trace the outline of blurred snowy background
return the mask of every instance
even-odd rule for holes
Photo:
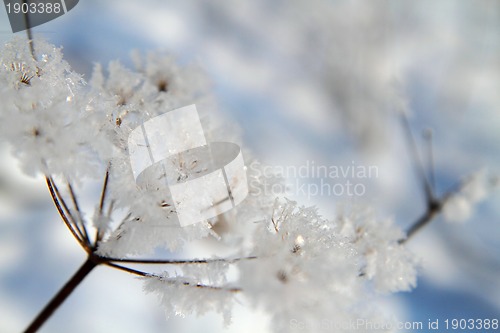
[[[402,110],[407,111],[420,149],[426,146],[421,133],[429,127],[433,130],[437,192],[442,193],[464,176],[484,168],[500,174],[500,1],[414,1],[256,0],[248,1],[82,0],[76,8],[60,18],[34,29],[34,33],[63,48],[65,57],[76,71],[89,76],[94,62],[106,63],[117,58],[131,67],[130,50],[165,50],[176,56],[181,63],[197,62],[206,70],[221,111],[228,120],[239,123],[245,144],[263,163],[275,166],[300,166],[313,162],[324,166],[376,165],[379,176],[360,180],[367,191],[361,196],[309,195],[291,192],[291,197],[306,205],[317,204],[325,217],[333,217],[339,204],[370,204],[379,216],[394,218],[402,227],[408,226],[425,210],[425,204],[420,182],[415,176],[409,152],[397,115]],[[412,292],[381,300],[379,304],[402,321],[422,321],[451,318],[500,318],[500,195],[497,190],[476,207],[466,224],[450,225],[439,218],[408,243],[423,262],[418,287]],[[84,260],[84,254],[61,223],[47,193],[43,180],[27,178],[20,173],[5,144],[0,144],[0,332],[14,332],[22,330]],[[41,332],[218,332],[222,331],[222,320],[213,315],[165,320],[162,310],[154,296],[142,293],[142,283],[131,276],[102,267],[91,274],[43,328]],[[265,314],[252,311],[243,304],[234,312],[234,320],[227,332],[266,332]],[[5,11],[0,10],[0,39],[3,43],[12,37]],[[300,179],[314,184],[319,179]]]

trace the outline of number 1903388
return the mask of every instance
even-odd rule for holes
[[[7,14],[21,14],[19,13],[26,14],[60,14],[63,10],[61,3],[55,2],[56,3],[46,2],[31,2],[33,3],[25,2],[19,3],[19,2],[13,3],[6,3]]]

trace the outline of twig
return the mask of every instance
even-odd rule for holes
[[[107,167],[103,183],[100,200],[99,207],[99,217],[103,216],[102,215],[103,210],[106,196],[109,179],[110,165]],[[101,230],[97,229],[96,231],[94,248],[97,248],[99,240],[100,242],[104,236],[103,232]]]
[[[425,197],[428,203],[434,200],[434,195],[432,187],[425,173],[423,165],[419,156],[417,148],[408,120],[404,114],[401,117],[403,126],[405,130],[406,135],[409,147],[410,147],[414,167],[417,174],[423,183]]]
[[[102,214],[103,209],[106,196],[107,192],[107,187],[109,179],[109,172],[110,168],[108,167],[106,171],[105,176],[103,183],[103,187],[101,193],[99,208],[99,213]]]
[[[31,55],[32,55],[33,59],[36,59],[35,56],[32,33],[31,31],[31,27],[29,15],[29,11],[25,11],[23,16],[24,18],[29,47]],[[22,0],[22,4],[24,5],[25,4],[29,6],[29,4],[27,0]],[[22,6],[23,8],[26,6]]]
[[[428,140],[430,145],[428,154],[430,166],[430,180],[426,175],[424,167],[421,161],[409,122],[404,113],[401,117],[402,122],[407,139],[416,172],[423,184],[424,193],[426,200],[426,212],[409,227],[406,233],[406,237],[399,240],[398,243],[403,244],[413,236],[418,231],[433,220],[436,215],[440,213],[447,199],[453,192],[448,193],[440,199],[437,199],[435,195],[434,180],[432,145],[432,133],[430,130],[424,133],[424,137]]]
[[[86,249],[88,253],[90,248],[90,243],[87,243],[83,231],[81,230],[78,222],[73,215],[68,206],[65,199],[64,199],[59,190],[57,185],[53,179],[54,178],[50,178],[55,194],[62,207],[66,213],[68,220],[72,225],[75,231],[78,233],[79,237],[85,245],[85,249]]]
[[[120,270],[136,275],[145,277],[150,276],[150,274],[142,271],[137,270],[127,267],[120,265],[114,264],[110,262],[106,262],[105,265]]]
[[[63,221],[74,237],[82,247],[88,251],[87,245],[81,237],[81,234],[76,231],[75,228],[68,218],[63,209],[56,193],[53,182],[51,178],[46,176],[46,182],[53,201],[60,216]]]
[[[205,259],[181,260],[168,260],[146,259],[135,259],[119,258],[115,258],[103,257],[106,261],[113,262],[125,263],[142,264],[205,264],[221,262],[226,263],[233,263],[244,260],[251,260],[258,258],[255,256],[248,256],[250,257],[232,258],[227,258]]]
[[[472,179],[470,177],[466,179],[453,186],[439,199],[434,199],[428,203],[426,212],[409,227],[406,233],[406,238],[400,239],[398,244],[403,244],[407,241],[420,230],[429,223],[440,213],[447,202],[451,197],[462,190]]]
[[[81,230],[83,234],[83,238],[84,238],[87,244],[90,244],[90,240],[89,235],[86,228],[81,211],[79,206],[78,201],[72,187],[71,183],[67,180],[68,189],[74,206],[77,213],[78,220]]]
[[[24,332],[25,333],[32,333],[37,331],[51,316],[57,309],[83,280],[99,263],[94,261],[92,256],[89,256],[88,258],[76,273],[72,277],[63,287],[52,299],[38,315],[32,322]]]
[[[429,174],[429,180],[432,191],[435,193],[435,177],[434,164],[433,143],[433,134],[432,130],[429,128],[424,131],[424,138],[426,139],[427,143],[427,154]]]
[[[425,226],[433,220],[435,216],[441,212],[443,205],[442,201],[438,201],[437,204],[428,207],[427,211],[409,227],[406,233],[406,238],[401,239],[397,242],[400,244],[405,244],[414,234]]]
[[[143,277],[152,277],[156,278],[161,279],[166,282],[174,284],[178,282],[171,280],[166,280],[161,276],[157,274],[148,273],[123,266],[111,263],[105,263],[105,265],[136,275]],[[240,292],[243,290],[240,288],[227,288],[216,286],[206,285],[198,283],[194,284],[190,282],[180,282],[185,286],[207,289],[226,291],[233,292]]]

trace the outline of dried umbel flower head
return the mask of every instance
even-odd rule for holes
[[[31,85],[31,79],[36,76],[40,77],[40,72],[41,70],[39,68],[33,69],[29,67],[26,63],[16,62],[12,62],[9,67],[8,64],[4,64],[4,67],[19,75],[19,83],[21,83],[25,85]]]

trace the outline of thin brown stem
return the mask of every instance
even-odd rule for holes
[[[109,180],[109,178],[110,166],[106,169],[106,171],[103,183],[101,194],[99,206],[99,216],[102,216],[102,214],[105,202]],[[95,247],[97,247],[99,241],[101,241],[104,236],[104,232],[98,229],[96,231],[94,248]]]
[[[418,176],[423,183],[424,192],[427,203],[434,201],[434,194],[433,189],[427,176],[426,175],[420,156],[418,152],[416,143],[412,133],[410,125],[406,116],[402,114],[402,120],[403,126],[407,139],[413,161],[413,165]]]
[[[87,249],[87,245],[86,245],[81,237],[81,234],[76,231],[74,226],[69,219],[65,213],[57,196],[54,184],[51,178],[50,177],[46,177],[46,182],[52,199],[61,218],[74,237],[83,248]]]
[[[28,40],[30,52],[34,60],[35,58],[35,56],[32,33],[31,29],[31,25],[28,11],[25,11],[23,17],[24,15],[24,19],[26,28],[26,32]],[[24,3],[25,4],[29,5],[27,0],[22,0],[23,6],[22,5],[23,9],[25,7]]]
[[[147,259],[138,259],[116,258],[110,258],[106,257],[104,258],[106,261],[123,263],[142,264],[205,264],[221,262],[226,263],[233,263],[244,260],[252,260],[258,258],[255,256],[248,256],[250,257],[232,258],[228,258],[206,259],[180,260],[169,260]]]
[[[90,240],[89,235],[86,228],[82,213],[81,212],[76,195],[70,182],[68,181],[67,180],[68,190],[73,203],[73,205],[77,213],[78,222],[79,224],[79,228],[82,232],[83,239],[84,239],[87,244],[90,244]]]
[[[58,308],[84,279],[99,263],[93,260],[92,256],[89,256],[88,258],[80,268],[55,296],[51,300],[32,322],[24,332],[25,333],[32,333],[37,331],[52,315]]]
[[[403,244],[407,242],[410,238],[425,226],[431,222],[441,211],[444,203],[438,202],[434,202],[436,203],[429,207],[425,213],[412,224],[409,228],[406,233],[406,238],[400,239],[398,244]]]
[[[103,214],[102,213],[106,196],[107,192],[107,188],[109,179],[109,166],[108,169],[106,171],[103,183],[103,185],[101,193],[99,208],[99,213]]]
[[[429,181],[431,188],[434,193],[435,189],[435,181],[434,162],[433,141],[433,131],[429,128],[424,131],[424,138],[426,139],[427,143],[427,155],[429,174]]]
[[[61,194],[58,187],[53,178],[50,178],[53,188],[57,198],[65,212],[69,222],[70,222],[76,232],[77,232],[82,243],[87,252],[90,252],[90,243],[88,243],[79,223],[75,218],[72,213],[67,204],[65,199],[64,198]]]
[[[144,277],[148,277],[161,279],[166,282],[174,284],[179,282],[178,281],[172,280],[166,280],[159,275],[145,272],[137,270],[131,268],[107,262],[103,263],[110,267],[111,267],[139,276]],[[214,286],[197,283],[193,283],[185,281],[186,282],[180,282],[185,286],[207,289],[226,291],[233,292],[240,292],[243,290],[240,288],[227,288],[218,286]]]
[[[151,276],[151,274],[149,273],[127,267],[109,262],[104,262],[105,265],[116,269],[120,270],[136,275],[144,277]]]
[[[432,221],[437,215],[441,213],[443,208],[450,198],[454,195],[458,193],[473,179],[469,177],[461,182],[452,187],[448,192],[439,199],[435,199],[429,202],[428,203],[426,212],[411,225],[408,229],[406,233],[406,238],[401,239],[397,242],[403,244],[407,241],[413,236],[420,230]]]

